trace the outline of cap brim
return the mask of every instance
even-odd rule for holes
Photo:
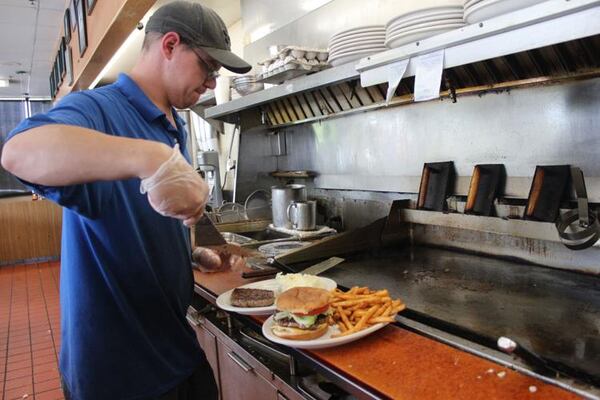
[[[199,47],[203,50],[212,58],[224,67],[230,71],[241,74],[249,72],[251,70],[252,66],[242,59],[230,51],[215,48],[203,47]]]

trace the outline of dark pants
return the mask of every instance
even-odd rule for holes
[[[204,358],[202,363],[191,375],[178,385],[164,394],[152,399],[153,400],[218,400],[218,391],[213,372],[207,361]],[[62,384],[65,400],[73,400],[63,380]]]

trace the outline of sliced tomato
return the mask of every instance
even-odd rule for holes
[[[326,312],[329,307],[329,305],[325,305],[325,306],[313,310],[307,313],[294,313],[300,316],[317,315]]]

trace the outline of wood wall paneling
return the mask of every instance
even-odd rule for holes
[[[31,196],[0,199],[0,265],[2,265],[35,259],[60,258],[62,215],[61,207],[48,200],[42,200],[32,201]]]
[[[86,20],[88,47],[80,58],[78,35],[77,30],[73,31],[70,44],[73,60],[73,72],[74,80],[71,86],[65,80],[59,88],[56,100],[73,91],[87,89],[108,62],[135,28],[138,23],[154,4],[156,0],[103,0],[98,2]],[[62,28],[59,38],[65,35]]]

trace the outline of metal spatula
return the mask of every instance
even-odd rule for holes
[[[317,275],[339,264],[345,260],[339,257],[330,257],[330,258],[307,268],[300,272],[306,274]]]
[[[252,255],[253,251],[241,248],[239,245],[228,243],[207,215],[205,213],[200,220],[196,224],[196,231],[195,246],[208,247],[216,251],[239,255],[245,257]]]
[[[227,243],[222,235],[215,226],[214,224],[205,213],[201,218],[196,224],[196,245],[201,246],[222,245]]]

